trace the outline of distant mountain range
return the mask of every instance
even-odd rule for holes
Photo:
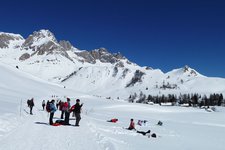
[[[219,93],[225,94],[225,79],[221,78],[212,78],[202,75],[195,70],[187,66],[164,73],[160,70],[149,67],[142,67],[130,61],[120,53],[110,53],[106,48],[99,48],[91,51],[85,50],[80,50],[72,45],[69,41],[58,41],[53,34],[48,30],[35,31],[35,32],[25,39],[21,35],[9,33],[0,32],[0,62],[13,66],[18,66],[19,69],[40,78],[63,85],[67,88],[73,88],[79,91],[90,94],[115,98],[119,97],[123,98],[127,98],[130,94],[142,92],[146,94],[150,94],[154,95],[163,94],[198,93],[202,94]]]

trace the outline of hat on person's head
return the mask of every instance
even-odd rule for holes
[[[80,102],[80,99],[77,99],[76,102]]]

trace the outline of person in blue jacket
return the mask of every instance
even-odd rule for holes
[[[53,125],[53,119],[55,111],[57,110],[55,104],[54,105],[55,101],[56,100],[52,100],[50,103],[50,113],[49,124],[52,125]]]

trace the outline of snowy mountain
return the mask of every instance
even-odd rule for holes
[[[156,95],[162,93],[168,94],[173,93],[177,94],[182,93],[199,93],[206,94],[215,92],[216,93],[225,93],[225,79],[219,78],[210,78],[202,75],[195,70],[187,66],[164,73],[158,69],[153,69],[150,67],[142,67],[128,60],[126,57],[119,53],[112,54],[106,48],[101,48],[89,51],[87,50],[80,50],[72,45],[70,42],[65,40],[57,41],[56,36],[48,30],[35,31],[35,32],[25,39],[21,35],[1,32],[0,35],[0,61],[11,66],[18,66],[20,70],[31,74],[42,79],[52,82],[58,83],[68,88],[73,88],[81,92],[87,92],[90,94],[116,98],[120,97],[123,98],[127,98],[130,94],[142,92],[146,94],[151,94]]]
[[[189,108],[180,107],[176,106],[172,107],[167,107],[156,105],[135,104],[117,100],[107,100],[106,98],[93,96],[82,93],[74,89],[64,88],[60,85],[45,81],[21,70],[5,64],[0,63],[1,76],[0,81],[0,149],[3,150],[38,150],[42,149],[55,150],[60,150],[65,149],[70,150],[77,149],[88,150],[92,149],[99,150],[148,150],[150,147],[154,149],[163,150],[167,149],[172,150],[182,147],[184,149],[200,149],[209,150],[213,149],[220,150],[224,150],[224,142],[225,126],[224,115],[225,109],[222,107],[217,107],[217,112],[208,112],[203,109]],[[75,103],[76,98],[79,98],[84,105],[82,109],[80,127],[75,127],[75,118],[70,115],[70,120],[71,126],[51,126],[48,124],[49,120],[49,113],[42,110],[41,103],[43,99],[48,100],[53,98],[52,95],[57,95],[59,99],[65,101],[66,97],[70,97],[72,105]],[[123,129],[129,126],[130,117],[134,119],[136,124],[140,119],[149,121],[144,125],[135,124],[137,130],[142,131],[152,130],[146,137],[134,131]],[[34,98],[35,107],[33,109],[33,115],[29,115],[29,107],[27,107],[26,100],[32,97]],[[61,115],[61,111],[56,111],[54,115],[54,123]],[[120,120],[116,123],[112,123],[105,121],[115,117]],[[156,125],[159,120],[163,122],[163,126]],[[156,132],[157,138],[152,138],[150,135]]]
[[[210,112],[206,109],[198,109],[195,107],[186,108],[177,106],[171,107],[160,106],[156,104],[152,105],[148,105],[135,103],[128,103],[124,101],[131,94],[141,92],[148,94],[171,93],[210,93],[214,92],[221,93],[225,93],[225,80],[220,78],[210,78],[202,75],[195,70],[187,66],[164,73],[158,69],[153,69],[149,67],[141,67],[136,64],[131,62],[119,53],[115,54],[111,54],[107,49],[102,48],[91,51],[80,50],[71,45],[68,41],[58,41],[50,31],[42,30],[35,32],[26,39],[19,35],[8,33],[0,33],[0,68],[1,72],[0,85],[0,149],[3,150],[38,150],[42,149],[55,150],[60,150],[65,149],[69,150],[78,149],[88,150],[92,149],[99,150],[148,150],[149,148],[161,150],[185,149],[196,150],[200,149],[209,150],[215,149],[220,150],[224,150],[224,136],[225,132],[224,107],[215,107],[216,112]],[[62,125],[57,127],[49,125],[49,113],[43,111],[41,106],[42,100],[59,99],[66,102],[66,97],[71,98],[72,106],[78,97],[84,104],[82,108],[80,127],[74,127],[75,119],[71,114],[70,119],[71,126],[66,126]],[[134,119],[137,131],[152,131],[145,136],[136,132],[124,129],[129,125],[130,118]],[[29,115],[29,108],[25,102],[33,96],[35,105],[33,109],[33,115]],[[61,115],[61,111],[57,110],[54,115],[54,123]],[[147,124],[139,125],[137,124],[138,120],[146,120]],[[119,118],[117,123],[106,122],[113,118]],[[109,100],[108,96],[114,98],[120,97],[121,100]],[[156,133],[157,138],[150,137],[151,133]],[[156,125],[159,120],[163,122],[162,126]]]

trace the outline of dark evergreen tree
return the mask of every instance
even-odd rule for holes
[[[218,106],[222,106],[221,105],[223,101],[223,95],[221,93],[219,96],[218,102]]]
[[[135,92],[134,95],[130,95],[128,99],[128,102],[133,103],[135,102],[133,101],[137,98],[137,94]]]
[[[147,101],[149,102],[153,102],[154,101],[152,96],[150,95],[148,95]]]
[[[199,97],[198,94],[194,94],[193,98],[192,99],[193,106],[196,107],[197,106]]]
[[[208,106],[213,106],[214,97],[212,93],[211,95],[210,93],[209,102]]]

